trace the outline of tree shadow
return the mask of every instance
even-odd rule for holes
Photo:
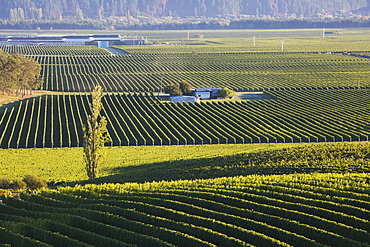
[[[183,179],[196,179],[220,177],[225,175],[224,171],[216,174],[207,172],[208,163],[215,162],[212,158],[208,159],[192,159],[162,162],[160,163],[153,163],[136,166],[117,167],[112,169],[107,169],[104,171],[113,174],[91,180],[80,181],[79,184],[87,184],[91,183],[95,184],[108,183],[115,183],[136,182],[141,183],[145,182],[160,181],[164,180],[167,181]]]
[[[0,112],[6,111],[5,110],[5,108],[19,107],[20,103],[20,101],[25,101],[28,99],[23,99],[25,100],[20,100],[8,102],[3,104],[0,104]]]
[[[200,179],[206,179],[222,177],[243,176],[255,174],[263,175],[282,174],[286,174],[302,172],[302,169],[298,168],[275,166],[266,166],[262,163],[261,166],[254,164],[248,164],[248,158],[243,155],[233,155],[227,156],[209,158],[191,159],[171,161],[156,163],[145,164],[138,166],[133,166],[117,167],[109,170],[107,169],[104,171],[113,174],[106,176],[90,180],[79,181],[78,184],[91,184],[114,183],[136,182],[140,183],[158,181],[189,180]],[[305,169],[305,172],[314,172],[314,169]]]

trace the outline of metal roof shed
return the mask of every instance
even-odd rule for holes
[[[190,103],[200,102],[200,101],[199,97],[191,96],[172,96],[171,98],[170,96],[170,101],[176,103],[183,103],[183,102],[187,103],[192,102]]]

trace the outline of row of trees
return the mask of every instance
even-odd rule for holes
[[[0,29],[30,29],[38,31],[57,29],[85,29],[108,30],[190,30],[213,29],[277,29],[300,28],[347,28],[356,27],[361,28],[366,27],[370,27],[370,20],[363,18],[354,19],[347,18],[311,20],[298,18],[292,19],[287,18],[283,19],[251,18],[236,18],[232,19],[219,17],[217,20],[213,18],[189,18],[179,18],[174,21],[170,21],[159,18],[138,18],[134,21],[120,20],[96,20],[92,19],[78,20],[39,20],[35,19],[27,20],[0,20]]]
[[[26,176],[21,180],[17,180],[9,181],[8,179],[4,178],[0,178],[0,189],[12,189],[14,190],[27,189],[27,188],[32,190],[37,189],[44,188],[42,187],[47,187],[47,183],[41,178],[35,175],[31,174]]]
[[[292,14],[308,16],[313,16],[318,14],[351,11],[368,6],[367,0],[283,0],[187,0],[98,0],[1,0],[0,18],[5,19],[35,19],[56,20],[75,19],[73,20],[94,19],[103,19],[118,16],[127,18],[141,16],[172,16],[176,17],[195,16],[256,15],[255,16],[263,15],[278,16],[288,14]]]
[[[185,80],[184,80],[179,83],[169,84],[164,88],[165,93],[171,94],[169,95],[171,96],[190,95],[192,94],[191,85],[190,83]]]
[[[5,93],[9,94],[16,93],[17,95],[21,95],[22,97],[29,92],[32,93],[31,89],[36,89],[40,87],[42,83],[42,78],[40,78],[41,65],[36,61],[31,58],[18,53],[9,54],[4,52],[0,51],[0,89],[4,95]]]

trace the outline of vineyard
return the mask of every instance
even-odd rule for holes
[[[205,180],[163,182],[139,184],[116,184],[90,185],[61,188],[57,190],[45,190],[38,194],[20,194],[20,200],[4,196],[0,208],[0,243],[22,246],[311,246],[369,246],[370,241],[369,228],[369,176],[365,174],[332,174],[304,174],[265,176],[253,175],[244,177],[224,178]]]
[[[9,53],[19,52],[33,58],[41,64],[43,85],[37,93],[42,95],[0,105],[0,246],[195,246],[370,246],[370,145],[370,70],[368,30],[339,30],[324,38],[319,29],[281,31],[261,30],[198,31],[205,39],[195,39],[186,31],[134,33],[131,37],[147,35],[159,45],[115,46],[107,50],[93,46],[71,45],[0,45],[0,49]],[[97,179],[87,180],[83,163],[83,128],[90,113],[91,90],[100,84],[104,90],[101,115],[105,117],[111,141],[104,147],[107,157]],[[200,103],[171,103],[162,92],[165,85],[186,80],[195,88],[229,88],[239,92],[234,99],[205,100]],[[38,191],[13,191],[2,189],[2,182],[21,179],[32,172],[48,182],[49,187]]]
[[[17,52],[26,55],[31,55],[54,56],[59,55],[70,56],[83,55],[87,56],[92,55],[111,55],[108,51],[98,48],[95,46],[70,45],[40,45],[38,46],[32,45],[12,46],[4,45],[0,45],[0,49],[8,53],[13,53]]]
[[[299,88],[340,88],[369,87],[370,83],[369,66],[370,60],[365,57],[350,56],[351,52],[355,54],[366,54],[370,49],[364,36],[356,35],[337,36],[324,39],[319,37],[311,36],[300,38],[294,36],[285,40],[285,48],[283,53],[281,50],[279,37],[267,37],[257,42],[256,47],[251,47],[251,40],[247,41],[242,38],[215,38],[208,40],[173,40],[173,42],[185,43],[185,45],[152,45],[130,46],[117,46],[113,48],[127,55],[114,55],[106,50],[93,46],[54,46],[50,45],[30,46],[15,46],[1,45],[0,49],[10,53],[17,52],[30,56],[39,62],[42,66],[42,76],[44,80],[43,90],[66,92],[90,92],[98,83],[107,92],[135,92],[139,91],[154,92],[161,91],[165,85],[186,80],[195,88],[226,87],[239,91],[245,91]]]
[[[267,143],[368,141],[370,134],[369,124],[370,90],[366,89],[355,89],[351,90],[315,90],[271,91],[270,95],[276,99],[260,101],[205,102],[201,104],[178,104],[161,102],[156,97],[142,94],[119,94],[115,93],[107,94],[103,99],[103,115],[108,119],[108,130],[113,142],[107,145],[117,146],[160,145],[230,144]],[[90,112],[88,96],[79,94],[65,94],[63,95],[46,95],[22,101],[17,105],[0,112],[0,144],[2,148],[59,147],[77,147],[82,145],[82,128],[87,116]]]
[[[237,91],[246,91],[288,88],[341,88],[370,87],[369,59],[348,56],[337,54],[328,55],[316,54],[287,53],[219,54],[203,54],[193,55],[189,52],[188,54],[167,54],[112,56],[108,55],[88,56],[33,56],[42,66],[42,75],[45,79],[43,90],[71,92],[85,92],[90,91],[98,84],[102,86],[105,91],[113,92],[132,91],[140,91],[153,92],[162,90],[165,85],[184,80],[188,81],[195,87],[202,88],[213,87],[217,88],[226,86]]]

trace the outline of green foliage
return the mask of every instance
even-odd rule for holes
[[[63,55],[71,57],[78,55],[110,55],[111,53],[104,49],[91,45],[81,46],[77,45],[56,45],[46,45],[36,46],[32,45],[12,46],[6,46],[2,45],[0,46],[3,51],[10,54],[15,53],[19,53],[27,56],[31,56],[37,58],[37,56],[46,56],[59,55]]]
[[[101,100],[103,96],[102,86],[98,86],[91,92],[92,101],[90,105],[91,114],[87,118],[87,123],[84,132],[84,155],[86,166],[86,171],[89,178],[90,179],[96,178],[98,174],[98,169],[104,162],[104,153],[103,149],[104,144],[110,141],[106,126],[107,124],[105,117],[101,117],[100,113],[102,109],[102,105]]]
[[[171,96],[179,96],[183,94],[181,88],[180,89],[180,84],[170,84],[166,86],[165,85],[164,92],[169,94]]]
[[[342,55],[344,50],[357,52],[370,50],[370,45],[367,41],[369,30],[358,30],[344,31],[343,35],[333,35],[324,39],[319,34],[322,30],[316,29],[274,31],[268,30],[244,30],[222,31],[204,30],[208,42],[190,41],[183,45],[116,46],[124,53],[130,53],[130,56],[107,56],[109,52],[100,48],[89,46],[2,46],[3,50],[10,53],[18,52],[32,57],[42,65],[42,76],[45,81],[43,89],[57,91],[83,92],[92,90],[95,86],[95,82],[99,82],[105,91],[156,91],[160,89],[158,81],[163,81],[163,85],[185,80],[197,88],[204,88],[213,87],[218,88],[227,87],[238,91],[299,89],[304,88],[312,89],[319,88],[342,88],[357,87],[359,81],[362,88],[370,86],[369,58]],[[139,35],[148,36],[163,37],[163,40],[172,40],[177,43],[185,43],[179,37],[187,34],[182,31],[163,32],[159,31],[142,31]],[[285,42],[284,47],[285,52],[281,54],[280,43],[283,38]],[[103,83],[99,78],[103,76],[113,83]],[[251,37],[262,36],[256,39],[256,45],[254,48]],[[194,48],[196,43],[196,56],[191,55],[190,51]],[[323,54],[330,50],[333,54]],[[55,71],[55,66],[63,68]],[[355,71],[356,77],[352,78]]]
[[[28,188],[34,190],[34,189],[38,189],[42,188],[47,187],[47,185],[45,181],[41,178],[35,175],[32,174],[30,175],[25,176],[23,180],[22,181],[26,184]],[[20,185],[22,183],[16,183]]]
[[[231,45],[210,45],[197,47],[197,56],[193,56],[189,51],[189,46],[173,46],[159,50],[154,46],[139,46],[144,48],[123,48],[128,52],[137,53],[130,56],[89,56],[87,47],[83,56],[56,56],[50,57],[43,55],[35,55],[35,60],[39,61],[42,67],[42,75],[45,81],[43,89],[52,91],[83,92],[92,90],[95,86],[95,81],[99,82],[105,91],[119,92],[126,91],[156,91],[160,89],[158,82],[163,80],[163,85],[174,84],[186,79],[194,88],[220,88],[227,87],[239,91],[281,90],[306,88],[310,89],[321,88],[342,88],[357,87],[359,80],[362,88],[370,86],[370,73],[367,69],[370,63],[369,59],[338,54],[320,54],[296,52],[278,53],[274,52],[275,43],[271,42],[264,47],[259,47],[260,51],[256,52],[246,52],[239,42],[237,46]],[[315,50],[317,39],[314,44],[307,45],[312,51],[333,50],[343,51],[343,44],[337,43],[330,49],[330,43],[321,48],[319,42]],[[291,41],[296,44],[292,49],[302,50],[305,46],[297,41]],[[99,78],[103,76],[113,83],[103,83]],[[361,42],[354,46],[351,42],[352,49],[361,49]],[[55,66],[59,66],[65,70],[55,70]],[[356,78],[353,80],[353,71],[356,71]],[[63,54],[68,53],[68,49],[59,53]],[[179,93],[177,86],[173,86],[177,93]],[[71,49],[71,53],[78,52]],[[152,54],[157,52],[166,54]],[[289,48],[287,43],[285,49]],[[144,57],[141,53],[145,53]]]
[[[11,188],[15,190],[26,189],[27,187],[27,183],[25,181],[19,180],[14,180],[11,185]]]
[[[11,185],[11,182],[6,178],[0,178],[0,189],[9,189]]]
[[[83,182],[86,172],[81,168],[83,148],[34,149],[0,149],[0,174],[5,177],[0,183],[2,187],[23,186],[21,181],[8,182],[25,175],[31,170],[47,180],[97,184],[61,188],[57,190],[43,189],[35,194],[13,193],[1,191],[0,216],[0,244],[27,246],[86,246],[91,245],[108,246],[250,246],[364,246],[370,243],[368,218],[370,157],[368,115],[369,89],[318,89],[310,79],[310,90],[302,86],[291,90],[283,84],[268,92],[274,100],[262,101],[209,102],[200,104],[178,105],[163,103],[148,95],[98,94],[98,104],[89,108],[88,97],[76,94],[41,97],[17,103],[0,111],[0,143],[1,147],[64,146],[77,146],[83,137],[82,124],[91,112],[89,120],[106,118],[106,122],[90,125],[110,131],[113,145],[134,145],[130,147],[101,147],[107,154],[107,162],[98,179]],[[285,56],[265,54],[264,61],[259,60],[263,54],[245,64],[245,54],[227,54],[219,57],[219,61],[231,59],[222,64],[214,67],[203,64],[209,56],[200,54],[187,62],[183,59],[180,64],[193,69],[189,74],[206,69],[208,74],[216,73],[223,66],[236,67],[243,78],[247,67],[251,67],[251,75],[260,76],[277,61],[285,69],[284,76],[291,76],[293,68],[300,67],[299,54],[289,54]],[[83,61],[90,67],[66,65],[63,69],[72,68],[81,76],[102,68],[91,64],[82,54],[77,60],[72,56],[38,56],[46,64],[53,64],[52,60],[67,61]],[[366,79],[366,60],[344,56],[334,63],[339,75],[347,66],[355,64]],[[311,63],[303,74],[319,73],[322,64],[334,64],[322,55],[310,53]],[[39,177],[27,176],[24,181],[32,188],[44,183]],[[75,84],[76,88],[87,89],[93,84]],[[124,73],[119,66],[111,66],[118,73]],[[162,56],[152,55],[153,61]],[[86,169],[95,171],[95,165]],[[249,142],[254,145],[240,145]]]
[[[4,178],[0,179],[0,189],[8,189],[17,190],[26,189],[27,187],[31,189],[38,189],[43,187],[47,187],[46,182],[44,181],[40,178],[35,175],[28,175],[22,180],[13,180],[13,182],[10,182],[8,179]]]
[[[16,236],[20,240],[24,237],[39,241],[39,245],[48,244],[55,246],[86,246],[90,244],[98,246],[128,246],[132,245],[159,246],[181,246],[185,243],[191,246],[307,246],[365,246],[370,242],[367,210],[369,206],[368,195],[370,187],[368,183],[369,175],[365,173],[357,174],[312,173],[308,174],[275,175],[265,176],[258,175],[229,177],[223,177],[212,179],[183,180],[163,182],[88,185],[71,187],[60,187],[56,190],[45,189],[37,194],[20,194],[21,200],[3,196],[0,208],[0,233],[0,243],[13,244]]]
[[[179,84],[179,86],[183,95],[191,95],[192,91],[191,88],[192,88],[190,83],[188,81],[184,80],[182,80]]]
[[[105,147],[106,157],[106,162],[104,166],[99,172],[99,177],[93,181],[99,183],[110,183],[137,182],[184,179],[211,178],[226,176],[232,176],[256,174],[285,174],[290,173],[337,172],[341,173],[352,172],[366,172],[370,170],[368,151],[368,146],[366,142],[354,142],[350,143],[290,144],[216,145],[159,146]],[[30,169],[47,181],[83,182],[86,177],[86,171],[81,168],[83,152],[82,148],[59,148],[55,149],[0,149],[0,154],[2,158],[2,164],[0,172],[5,178],[11,180],[20,179],[29,173]],[[58,161],[52,157],[61,157]],[[38,156],[37,163],[33,163]]]
[[[357,90],[349,89],[303,90],[287,90],[270,91],[263,94],[251,94],[252,100],[219,101],[205,102],[198,104],[175,105],[159,101],[155,97],[142,94],[107,94],[102,99],[103,109],[100,114],[107,119],[107,128],[112,139],[111,144],[115,146],[130,145],[168,145],[274,143],[298,142],[308,143],[312,142],[365,141],[369,139],[370,135],[368,123],[368,114],[360,109],[368,109],[370,102],[370,89]],[[0,147],[6,148],[33,147],[75,147],[83,145],[83,126],[87,121],[89,111],[88,96],[79,94],[44,96],[21,101],[6,108],[0,108]],[[195,119],[194,112],[202,113]]]
[[[150,169],[146,169],[145,165],[153,164],[154,168],[156,163],[164,163],[169,164],[173,162],[181,164],[196,157],[203,159],[225,155],[230,155],[239,152],[248,152],[260,148],[264,149],[269,147],[266,145],[262,145],[257,144],[248,146],[238,145],[213,145],[195,146],[191,145],[183,146],[148,146],[116,147],[105,147],[106,157],[106,162],[104,166],[100,171],[100,177],[120,174],[120,168],[124,169],[131,166],[132,170],[128,171],[127,176],[123,177],[121,181],[134,181],[136,175],[143,176],[138,180],[145,179],[150,173]],[[53,180],[57,182],[66,181],[66,182],[81,181],[86,179],[86,171],[81,165],[83,162],[83,148],[29,148],[27,149],[0,149],[1,162],[0,173],[5,178],[10,180],[21,179],[28,174],[30,170],[37,174],[48,182]],[[154,178],[156,174],[150,174]],[[276,147],[276,145],[271,145],[271,147]],[[59,160],[54,158],[59,156]],[[158,176],[155,180],[159,179]]]
[[[176,84],[171,84],[167,85],[164,89],[165,93],[171,94],[169,95],[171,96],[190,95],[191,95],[192,91],[191,89],[191,85],[188,81],[184,80],[183,79],[180,83]]]
[[[40,74],[41,68],[40,64],[31,58],[23,55],[19,53],[14,53],[10,55],[4,52],[0,51],[0,88],[3,92],[3,95],[6,91],[10,94],[12,90],[16,90],[17,94],[22,94],[22,96],[25,94],[27,89],[33,89],[37,88],[41,85],[41,81],[36,79]]]
[[[0,242],[6,244],[3,246],[9,246],[7,245],[14,246],[25,246],[50,247],[50,245],[41,242],[34,239],[29,238],[25,236],[14,232],[8,229],[6,229],[2,227],[0,227]]]
[[[231,98],[235,96],[235,91],[232,90],[227,88],[227,87],[223,88],[222,88],[219,93],[220,94],[222,98]]]

